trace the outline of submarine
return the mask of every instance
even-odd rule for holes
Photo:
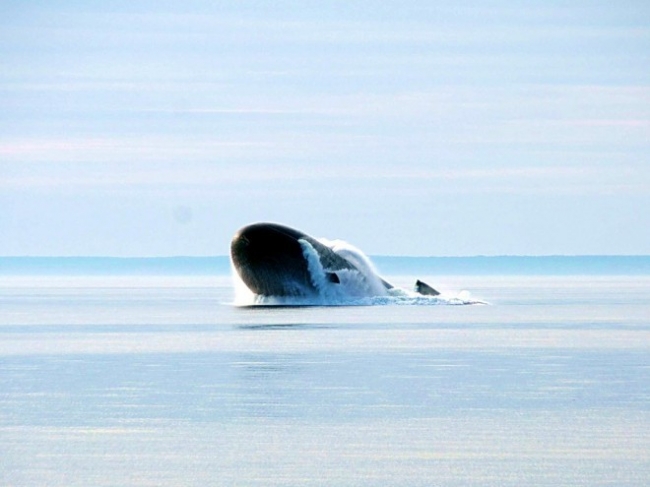
[[[236,232],[231,243],[230,250],[231,262],[241,280],[250,291],[257,296],[275,297],[315,298],[336,295],[350,297],[371,297],[388,295],[393,286],[377,274],[369,260],[358,249],[338,241],[331,242],[313,237],[296,229],[276,223],[260,222],[245,226]],[[441,293],[419,279],[415,285],[415,290],[419,295],[436,296]]]

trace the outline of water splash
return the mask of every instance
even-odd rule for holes
[[[415,305],[419,306],[488,304],[483,301],[473,299],[466,290],[454,295],[443,293],[437,296],[425,296],[414,291],[398,287],[387,289],[371,261],[362,251],[342,240],[334,240],[318,239],[320,241],[353,265],[356,269],[329,269],[324,267],[317,252],[307,240],[300,241],[307,264],[311,280],[317,292],[310,296],[268,296],[256,295],[249,290],[234,269],[232,273],[235,290],[234,306],[373,306],[396,305]],[[327,276],[334,271],[339,282],[335,283]]]

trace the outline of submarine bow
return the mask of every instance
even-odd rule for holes
[[[235,235],[231,243],[231,258],[235,268],[245,284],[254,294],[268,296],[283,296],[312,297],[319,294],[318,282],[314,277],[314,263],[309,260],[315,254],[327,281],[334,284],[341,283],[337,271],[356,271],[356,267],[316,239],[295,229],[275,223],[256,223],[240,229]]]

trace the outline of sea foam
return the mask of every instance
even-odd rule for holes
[[[266,296],[256,295],[249,290],[235,271],[232,272],[235,291],[235,306],[353,306],[410,305],[428,306],[433,305],[454,305],[487,304],[482,301],[472,299],[467,291],[456,294],[441,293],[437,296],[425,296],[414,291],[398,287],[387,288],[372,262],[361,250],[342,240],[319,239],[320,243],[324,244],[353,265],[356,269],[332,269],[324,268],[318,254],[312,245],[307,240],[300,240],[312,283],[317,292],[315,295],[306,297],[288,296]],[[332,283],[326,275],[334,271],[339,279],[339,283]]]

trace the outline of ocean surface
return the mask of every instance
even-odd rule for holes
[[[490,304],[458,305],[454,301],[407,305],[389,302],[376,306],[236,307],[230,275],[160,275],[150,274],[99,275],[95,272],[0,273],[0,486],[153,486],[267,485],[558,486],[646,486],[650,480],[650,274],[484,275],[408,274],[386,276],[392,283],[409,289],[419,277],[449,296],[468,296]]]

